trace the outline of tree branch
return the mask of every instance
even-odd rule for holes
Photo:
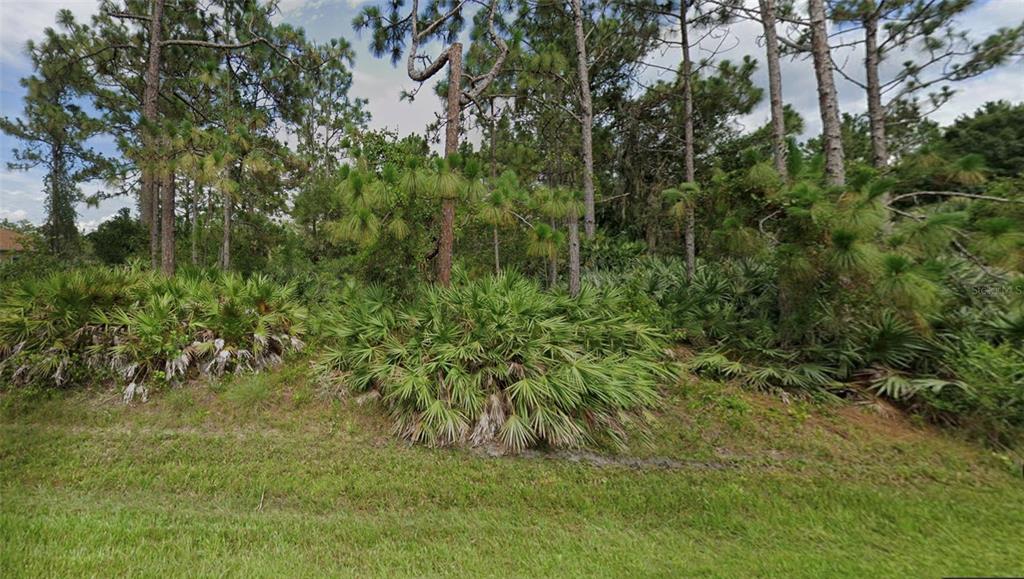
[[[889,203],[894,203],[900,200],[921,196],[931,196],[958,197],[983,200],[996,202],[1009,203],[1024,203],[1024,200],[1012,199],[1005,198],[986,195],[981,195],[958,192],[942,191],[918,191],[894,196]]]

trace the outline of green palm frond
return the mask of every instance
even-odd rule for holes
[[[578,298],[544,292],[534,283],[514,274],[502,274],[446,288],[431,287],[397,314],[374,297],[355,298],[330,335],[338,342],[318,363],[325,374],[344,372],[350,388],[378,390],[395,418],[398,433],[411,440],[431,445],[496,443],[512,453],[540,444],[571,448],[595,441],[620,442],[629,416],[658,403],[658,386],[673,377],[660,361],[664,345],[660,334],[622,312],[620,294],[586,288]]]

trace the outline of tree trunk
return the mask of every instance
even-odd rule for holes
[[[769,81],[771,121],[771,134],[774,166],[777,172],[784,180],[788,180],[788,172],[786,160],[787,149],[783,102],[779,44],[777,36],[775,10],[772,0],[759,0],[760,13],[764,32],[767,66]]]
[[[556,247],[549,257],[548,262],[548,290],[553,289],[557,285],[558,277],[558,251]],[[553,234],[557,234],[557,225],[555,219],[551,217],[550,224]]]
[[[144,76],[143,108],[142,113],[144,124],[141,135],[144,149],[141,175],[140,210],[143,220],[150,230],[150,249],[152,266],[155,270],[160,266],[158,256],[160,239],[157,231],[159,219],[155,206],[159,204],[157,177],[154,170],[155,158],[155,144],[152,133],[158,120],[158,96],[160,85],[162,23],[164,0],[152,0],[149,25],[149,42],[147,66]]]
[[[447,118],[445,148],[445,155],[449,158],[458,152],[459,140],[461,102],[462,48],[461,43],[453,43],[449,50],[449,80],[447,100]],[[439,241],[438,264],[438,283],[443,286],[449,286],[450,282],[453,254],[455,207],[455,199],[447,198],[442,200],[441,230]]]
[[[192,208],[191,237],[191,263],[194,267],[199,265],[198,248],[199,226],[199,197],[201,189],[197,184],[193,183],[191,204]]]
[[[695,163],[693,109],[692,80],[692,63],[688,38],[688,22],[687,13],[689,0],[682,0],[680,8],[681,42],[683,65],[683,96],[684,150],[684,181],[688,183],[695,183]],[[692,280],[695,270],[695,216],[692,206],[687,210],[684,233],[685,243],[685,254],[687,278]]]
[[[497,120],[495,112],[494,98],[492,98],[490,103],[491,107],[490,147],[490,176],[492,181],[497,178],[496,147],[497,129]]]
[[[493,228],[493,249],[494,253],[495,273],[499,275],[501,270],[500,263],[500,250],[498,230],[498,226],[496,224]]]
[[[229,270],[231,263],[230,255],[231,243],[232,211],[232,201],[229,195],[225,193],[223,204],[223,224],[220,257],[220,268],[225,271]]]
[[[152,174],[151,193],[150,218],[150,248],[151,266],[154,271],[159,270],[161,266],[160,259],[161,240],[160,235],[160,225],[161,221],[160,204],[160,181]]]
[[[568,219],[569,264],[569,294],[574,297],[579,296],[581,283],[580,257],[579,221],[578,219],[577,210],[574,206],[570,208]]]
[[[582,154],[584,163],[583,183],[584,195],[584,228],[587,239],[592,239],[595,234],[596,225],[594,191],[594,167],[592,133],[593,115],[591,92],[589,82],[589,75],[585,33],[583,27],[583,16],[581,0],[572,0],[572,9],[574,14],[575,36],[577,52],[578,72],[580,87],[580,109]]]
[[[165,174],[162,180],[161,191],[161,249],[162,253],[161,270],[164,275],[171,276],[175,273],[175,180],[173,171]]]
[[[829,46],[824,0],[809,0],[809,7],[811,38],[811,48],[816,76],[823,135],[826,180],[831,185],[843,185],[845,181],[844,155],[841,134],[841,125]]]
[[[497,118],[495,112],[494,98],[490,100],[491,110],[490,147],[490,167],[491,187],[494,188],[497,175],[496,150],[497,126]],[[493,230],[493,245],[495,269],[495,274],[500,274],[500,251],[498,225],[494,225]]]
[[[880,55],[877,43],[879,19],[877,12],[872,12],[864,22],[865,30],[865,59],[868,111],[872,150],[872,160],[874,168],[881,169],[887,166],[889,157],[886,139],[885,112],[882,104],[881,87],[879,76]]]

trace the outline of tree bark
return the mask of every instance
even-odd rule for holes
[[[501,247],[498,241],[498,225],[495,225],[494,233],[495,235],[495,274],[502,274]]]
[[[149,127],[142,126],[141,136],[144,160],[141,174],[140,213],[144,222],[150,229],[150,248],[152,267],[156,270],[159,266],[159,235],[157,231],[159,220],[155,207],[159,203],[157,179],[153,166],[156,160],[155,147],[152,131],[158,120],[158,99],[160,80],[162,29],[162,22],[164,6],[164,0],[152,0],[149,24],[149,41],[147,67],[144,76],[143,108],[142,113],[144,121]]]
[[[552,289],[557,285],[558,277],[558,269],[557,258],[558,254],[557,250],[549,257],[548,266],[548,289]],[[554,234],[557,230],[555,220],[552,218],[550,224]]]
[[[579,220],[576,207],[573,205],[570,209],[568,217],[569,268],[569,292],[571,296],[575,297],[579,295],[581,286],[580,255]]]
[[[448,59],[449,73],[449,80],[447,100],[447,118],[445,148],[445,155],[449,158],[458,152],[460,123],[461,101],[462,53],[462,44],[455,43],[450,46]],[[447,198],[442,200],[441,228],[439,241],[438,264],[438,283],[443,286],[449,286],[450,282],[453,254],[455,207],[455,199]]]
[[[592,134],[593,116],[593,109],[589,79],[589,68],[586,45],[586,39],[583,26],[583,14],[581,0],[572,0],[571,4],[574,15],[575,37],[577,51],[578,73],[580,88],[580,111],[582,154],[584,163],[583,183],[584,195],[584,228],[587,239],[592,239],[595,234],[596,224],[594,192],[594,167]]]
[[[231,268],[231,255],[230,251],[231,247],[232,208],[232,201],[229,195],[225,193],[223,203],[223,211],[222,236],[220,256],[220,268],[225,271]]]
[[[864,21],[865,33],[865,61],[868,111],[872,151],[872,163],[875,168],[881,169],[887,166],[889,157],[886,138],[885,111],[882,104],[881,87],[879,76],[880,55],[877,42],[879,19],[877,11],[873,11]]]
[[[159,270],[161,265],[160,260],[160,225],[161,221],[160,204],[160,183],[155,174],[151,175],[150,226],[149,230],[150,236],[150,246],[151,268],[155,271]]]
[[[784,180],[788,180],[786,132],[785,127],[779,45],[776,27],[775,7],[772,0],[759,0],[760,13],[764,34],[769,87],[771,119],[771,134],[774,166],[776,171]]]
[[[168,172],[163,176],[161,188],[161,249],[162,253],[161,270],[164,275],[171,276],[175,273],[175,181],[173,172]]]
[[[692,84],[692,63],[688,38],[688,20],[687,13],[689,5],[689,0],[682,0],[680,7],[681,44],[683,64],[682,70],[683,78],[683,96],[684,150],[684,181],[688,183],[695,183],[695,161]],[[687,278],[691,280],[695,272],[695,214],[691,204],[687,211],[684,231],[685,257]]]
[[[199,197],[201,189],[197,184],[193,183],[192,188],[192,193],[191,204],[192,208],[191,235],[191,263],[194,267],[199,265],[198,250],[199,224]]]
[[[497,118],[495,112],[494,98],[490,100],[491,110],[490,144],[490,167],[491,187],[494,188],[497,175],[496,148],[497,128]],[[494,224],[493,231],[493,245],[495,269],[495,274],[500,274],[500,250],[498,226]]]
[[[829,46],[824,0],[809,0],[809,8],[811,39],[811,48],[816,76],[823,135],[826,180],[831,185],[837,186],[845,184],[844,154],[841,136],[841,125]]]

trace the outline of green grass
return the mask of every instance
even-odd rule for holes
[[[267,377],[236,377],[225,382],[154,394],[149,404],[124,408],[109,394],[85,393],[27,400],[5,395],[0,426],[0,576],[318,576],[322,575],[651,576],[892,576],[1021,575],[1024,571],[1024,482],[987,453],[922,428],[860,410],[782,404],[713,384],[691,385],[674,395],[650,442],[631,449],[631,456],[674,460],[679,468],[630,468],[539,456],[494,458],[461,451],[411,447],[393,440],[375,405],[318,398],[301,362]]]

